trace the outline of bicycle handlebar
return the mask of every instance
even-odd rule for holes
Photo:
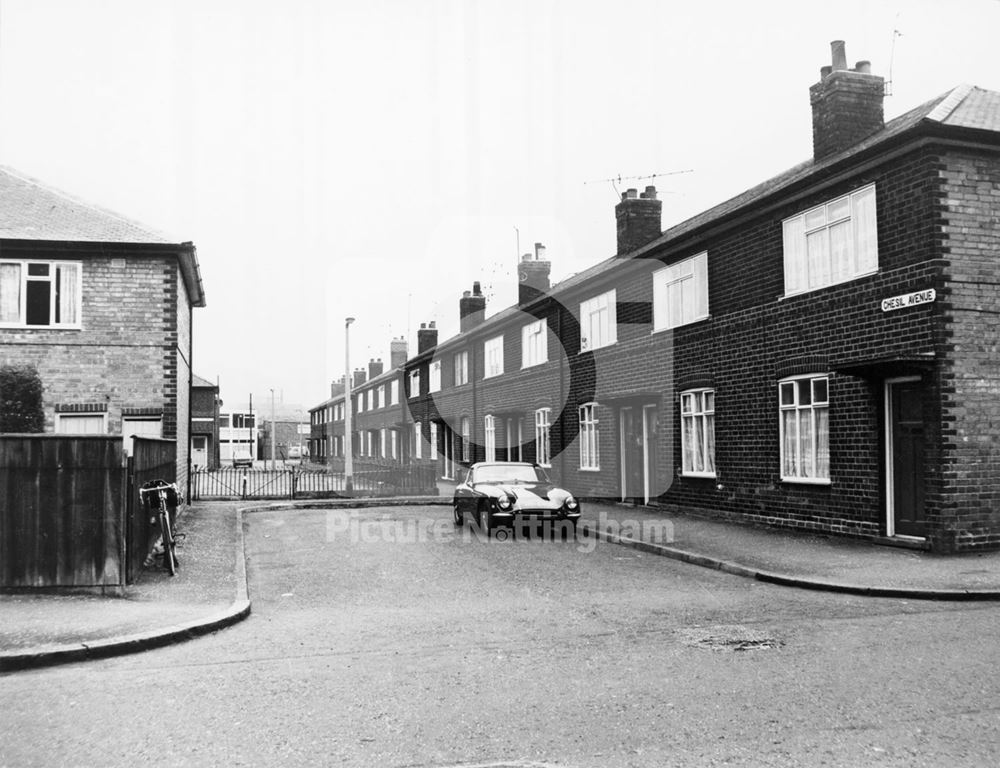
[[[149,493],[167,490],[171,490],[177,491],[177,487],[176,483],[168,483],[164,481],[151,481],[153,482],[145,485],[139,489],[140,496],[144,496]],[[156,485],[152,485],[152,483],[158,483]]]

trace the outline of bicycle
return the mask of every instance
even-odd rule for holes
[[[158,524],[161,534],[164,564],[171,576],[175,575],[178,565],[175,551],[176,541],[170,518],[170,507],[176,508],[178,501],[178,490],[175,483],[168,483],[162,480],[154,480],[143,484],[139,491],[140,498],[150,510],[151,514],[150,522]]]

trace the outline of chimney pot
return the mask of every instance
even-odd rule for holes
[[[845,43],[843,40],[836,40],[831,42],[832,60],[832,65],[834,70],[847,70]]]
[[[546,251],[545,245],[537,241],[535,244],[535,260],[544,260]]]
[[[532,257],[530,253],[526,253],[521,256],[521,261],[523,262],[527,262],[532,260]]]
[[[827,77],[832,73],[833,69],[832,65],[826,65],[821,67],[820,73],[821,75],[821,79],[825,79]]]
[[[463,291],[462,298],[468,298],[471,296],[471,292],[467,290]]]
[[[637,189],[633,188],[629,188],[626,193],[627,199],[638,199],[638,193]]]
[[[657,199],[657,192],[655,186],[651,185],[647,185],[645,191],[646,199]]]
[[[867,74],[871,74],[871,62],[867,60],[857,61],[855,68],[855,71],[860,73]]]
[[[426,323],[421,323],[420,326],[421,329],[426,329],[427,326]]]
[[[481,285],[479,281],[474,281],[472,294],[475,296],[479,296],[483,294],[481,294]]]
[[[429,328],[433,329],[436,328],[436,321],[430,321],[429,326]]]

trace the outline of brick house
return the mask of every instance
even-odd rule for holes
[[[352,449],[354,457],[377,463],[399,464],[405,462],[406,415],[402,395],[402,369],[406,362],[408,345],[403,337],[390,341],[390,367],[385,371],[382,359],[370,359],[367,369],[355,369],[352,374]],[[310,410],[310,450],[314,461],[328,464],[330,458],[343,459],[345,448],[345,399],[343,382],[334,382],[331,386],[331,397]]]
[[[886,123],[883,119],[884,82],[862,61],[849,70],[841,42],[811,91],[814,157],[709,210],[662,232],[656,189],[628,190],[616,207],[618,246],[615,256],[554,286],[548,286],[549,263],[540,249],[522,258],[519,304],[484,319],[485,302],[475,289],[460,302],[461,332],[448,341],[422,344],[405,369],[408,412],[448,478],[477,458],[523,458],[551,466],[554,475],[581,496],[620,499],[783,527],[819,530],[944,552],[1000,547],[1000,358],[995,354],[1000,318],[996,286],[1000,271],[1000,93],[962,85]]]
[[[12,170],[0,168],[0,364],[32,364],[37,368],[44,386],[45,428],[47,432],[123,435],[128,449],[130,434],[150,435],[177,440],[177,481],[185,490],[188,478],[193,308],[206,306],[195,247],[190,243],[178,243],[115,214],[75,199]]]
[[[191,393],[191,462],[193,466],[214,470],[220,466],[219,428],[219,418],[222,401],[219,395],[219,386],[194,374],[192,378]]]

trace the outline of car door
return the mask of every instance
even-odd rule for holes
[[[456,488],[456,495],[459,511],[463,514],[469,514],[474,515],[476,508],[476,494],[472,485],[474,470],[469,469],[461,483]]]

